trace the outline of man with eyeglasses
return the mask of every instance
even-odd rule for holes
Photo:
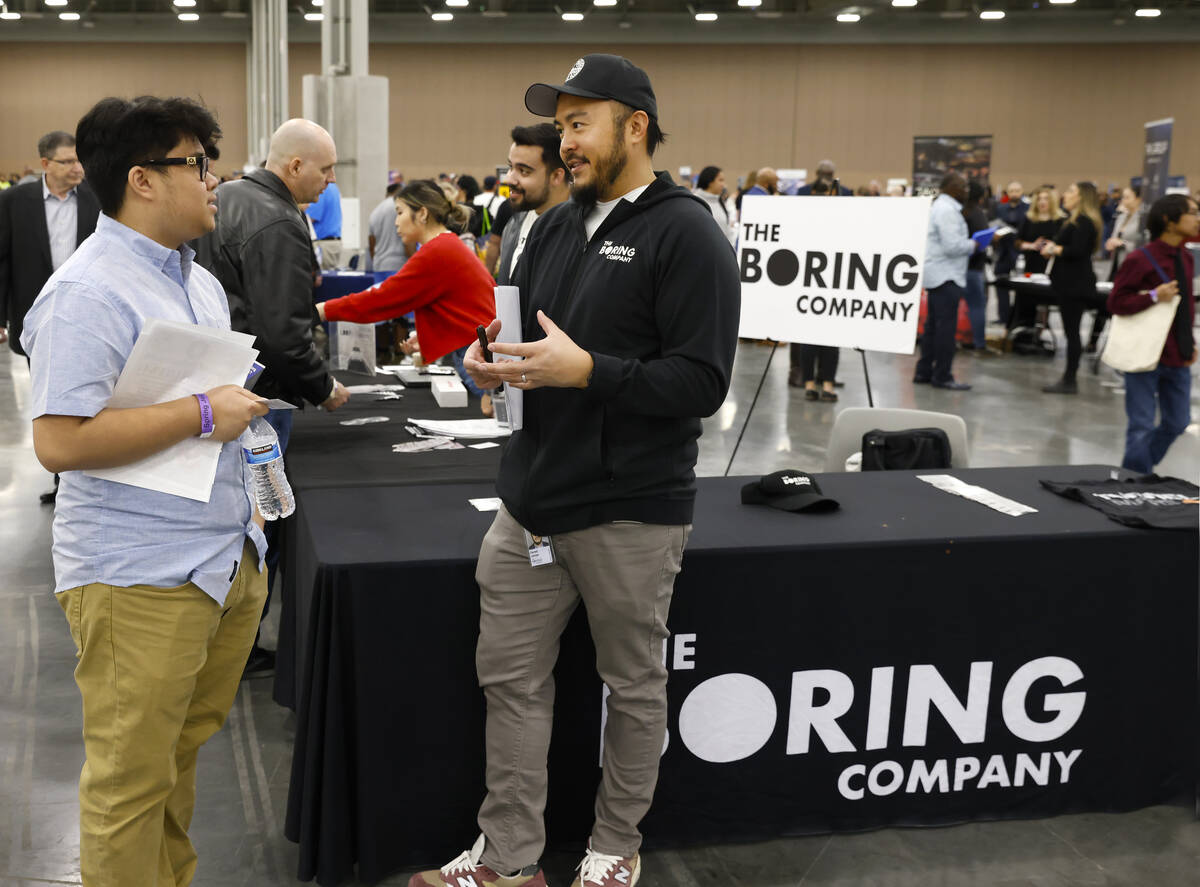
[[[187,98],[103,99],[82,118],[77,129],[78,150],[103,211],[94,233],[48,282],[27,315],[21,343],[31,358],[31,408],[35,453],[47,469],[63,472],[53,530],[55,590],[77,649],[75,676],[82,700],[85,761],[80,777],[80,866],[83,885],[188,885],[196,871],[197,855],[187,835],[195,804],[197,751],[221,727],[233,703],[266,595],[265,540],[238,438],[253,418],[267,412],[266,402],[238,385],[224,385],[152,406],[110,408],[114,387],[148,319],[228,330],[231,322],[224,292],[213,276],[196,264],[188,243],[214,227],[216,178],[206,169],[220,131],[210,111]],[[85,471],[127,465],[199,436],[220,449],[209,499],[199,501],[94,477]]]
[[[24,356],[20,341],[25,316],[48,279],[95,229],[99,210],[95,195],[84,182],[84,170],[77,157],[74,137],[67,132],[53,131],[39,139],[38,148],[44,173],[40,179],[0,192],[0,319],[8,329],[9,348]],[[44,504],[54,503],[58,479],[54,489],[40,496]]]

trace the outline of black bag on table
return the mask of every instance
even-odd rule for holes
[[[951,449],[948,437],[941,428],[920,428],[896,431],[870,430],[863,435],[861,471],[884,470],[945,469],[951,468]]]

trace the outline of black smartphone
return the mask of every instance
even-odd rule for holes
[[[492,362],[492,354],[488,347],[488,341],[485,327],[482,325],[478,325],[476,330],[479,342],[486,362]]]

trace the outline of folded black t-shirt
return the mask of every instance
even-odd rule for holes
[[[1165,478],[1151,474],[1127,480],[1114,480],[1059,482],[1040,480],[1042,486],[1055,493],[1081,502],[1102,512],[1110,518],[1123,524],[1134,527],[1197,531],[1200,512],[1200,488],[1195,484],[1175,478]]]

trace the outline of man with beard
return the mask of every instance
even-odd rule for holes
[[[509,202],[516,214],[505,227],[501,239],[497,281],[501,286],[510,284],[514,270],[533,226],[543,213],[566,200],[569,195],[566,168],[559,153],[559,135],[552,124],[543,123],[532,126],[517,126],[511,131],[512,144],[508,153],[509,169],[504,181],[510,188]]]
[[[507,382],[525,391],[523,427],[509,438],[496,486],[503,505],[482,544],[476,575],[482,594],[476,671],[486,697],[486,798],[478,815],[481,835],[472,848],[441,869],[414,875],[410,887],[457,887],[470,881],[501,887],[545,887],[538,860],[545,844],[546,763],[553,718],[553,671],[561,634],[581,600],[586,608],[600,676],[610,691],[594,824],[575,887],[632,887],[640,880],[639,823],[650,807],[665,735],[667,673],[662,655],[669,604],[692,520],[700,421],[721,407],[730,381],[741,304],[735,255],[703,202],[651,167],[651,154],[663,140],[654,93],[646,73],[617,55],[589,55],[577,61],[562,85],[535,84],[526,92],[526,108],[540,116],[553,116],[561,137],[560,154],[573,177],[572,199],[545,213],[528,237],[513,282],[522,291],[522,344],[490,344],[492,352],[524,359],[487,363],[477,341],[463,361],[481,388]],[[500,324],[493,320],[486,337],[494,343]]]

